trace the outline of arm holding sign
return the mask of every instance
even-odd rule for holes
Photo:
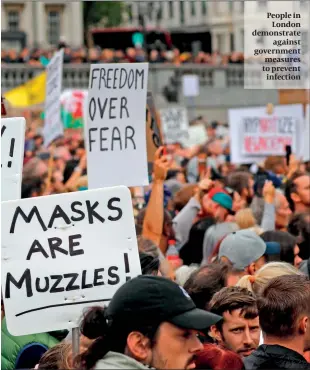
[[[142,236],[152,241],[153,241],[155,245],[160,246],[160,243],[163,229],[164,215],[164,204],[163,200],[164,192],[164,182],[166,178],[169,167],[169,163],[167,157],[164,155],[161,156],[163,149],[161,146],[155,153],[154,168],[154,178],[150,198],[146,210],[145,219],[144,219]],[[161,251],[164,253],[167,251]]]
[[[87,166],[87,162],[86,153],[80,160],[79,165],[76,167],[75,168],[72,174],[68,180],[65,184],[65,187],[67,191],[73,191],[75,190],[75,186],[77,182],[82,175]]]

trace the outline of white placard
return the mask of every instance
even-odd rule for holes
[[[172,108],[164,109],[160,110],[160,115],[166,144],[180,143],[186,146],[189,136],[188,132],[189,126],[187,112],[186,108],[181,107]]]
[[[298,156],[301,154],[302,132],[304,119],[303,114],[303,108],[301,104],[294,105],[284,105],[274,106],[273,113],[268,115],[266,106],[260,107],[233,109],[229,109],[230,146],[231,158],[231,163],[249,163],[263,160],[266,156],[277,155],[285,155],[285,145],[291,145],[293,153]]]
[[[97,64],[91,65],[89,85],[87,116],[87,125],[85,125],[85,137],[87,149],[88,175],[89,188],[97,188],[116,185],[139,186],[148,185],[146,138],[146,107],[148,72],[148,63],[132,63],[130,64]]]
[[[44,144],[46,146],[50,145],[56,138],[63,136],[63,126],[61,120],[61,103],[60,99],[62,87],[63,59],[64,50],[62,49],[54,54],[53,58],[50,61],[46,68],[47,77],[46,78],[46,88],[45,111],[44,126],[43,130]]]
[[[303,161],[310,161],[310,107],[309,103],[306,107],[305,119],[304,134],[303,133],[304,138],[303,155]]]
[[[130,191],[126,186],[39,197],[2,203],[1,229],[2,233],[2,288],[8,329],[12,335],[23,335],[77,327],[83,311],[86,307],[107,304],[121,285],[128,279],[141,274]]]
[[[194,97],[199,96],[199,77],[196,75],[183,75],[182,79],[183,89],[183,95],[186,97]]]
[[[207,140],[208,139],[205,127],[203,124],[197,124],[199,125],[190,126],[189,128],[189,132],[188,147],[194,146],[195,145],[199,145],[205,143]]]
[[[1,201],[13,200],[21,198],[21,192],[22,174],[24,150],[25,128],[26,125],[25,118],[21,117],[15,117],[13,118],[2,118],[1,121]]]

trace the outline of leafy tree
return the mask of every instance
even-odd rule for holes
[[[122,22],[123,18],[123,14],[126,8],[123,2],[119,1],[84,1],[83,6],[84,26],[87,31],[90,26],[95,25],[102,21],[105,27],[112,27],[119,26]]]

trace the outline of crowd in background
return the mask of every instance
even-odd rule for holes
[[[166,369],[210,369],[214,370],[297,369],[310,369],[310,165],[291,154],[288,162],[285,156],[268,157],[260,163],[238,165],[230,161],[229,138],[219,135],[219,125],[215,122],[205,124],[208,142],[188,148],[176,143],[158,149],[154,158],[150,187],[131,189],[142,275],[126,283],[117,291],[107,309],[95,307],[86,312],[81,323],[80,355],[73,359],[71,338],[67,331],[39,334],[30,342],[45,343],[49,350],[35,349],[29,355],[29,336],[21,338],[21,343],[6,330],[4,310],[2,324],[2,363],[6,369],[25,368],[25,363],[40,369],[145,369],[149,368]],[[82,132],[70,129],[48,149],[44,148],[40,128],[31,124],[26,131],[22,192],[22,198],[87,190],[87,162]],[[22,346],[26,346],[24,357],[15,355]],[[18,348],[10,351],[8,342],[18,342]]]
[[[75,48],[65,45],[60,46],[65,46],[64,59],[64,63],[82,64],[83,63],[104,63],[127,62],[131,63],[138,62],[161,63],[171,63],[176,65],[188,63],[195,63],[213,66],[233,64],[241,64],[244,62],[243,53],[233,52],[229,54],[223,55],[216,51],[212,53],[200,51],[195,55],[190,52],[181,52],[176,48],[169,50],[164,49],[160,50],[154,49],[147,52],[142,47],[128,47],[125,51],[121,50],[103,49],[99,47],[87,48],[83,47]],[[1,51],[1,61],[3,64],[16,63],[23,63],[34,66],[41,66],[40,58],[45,58],[49,60],[52,56],[55,50],[53,49],[47,49],[25,47],[20,53],[13,49]]]

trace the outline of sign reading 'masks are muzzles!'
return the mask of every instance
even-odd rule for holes
[[[83,310],[88,306],[108,304],[118,288],[129,279],[141,273],[130,192],[126,186],[116,187],[12,201],[3,202],[1,211],[2,249],[2,287],[8,330],[14,335],[22,335],[78,327]]]

